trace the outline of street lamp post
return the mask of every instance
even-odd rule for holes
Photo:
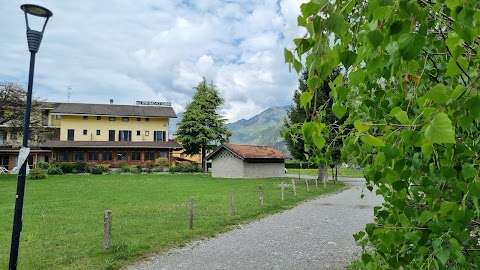
[[[41,6],[29,4],[21,5],[21,9],[24,11],[27,31],[26,31],[30,56],[30,62],[28,86],[24,126],[22,148],[27,149],[28,147],[28,143],[30,120],[31,108],[32,90],[34,74],[35,56],[39,49],[45,28],[49,19],[53,14],[51,11]],[[22,228],[22,217],[24,196],[26,172],[26,169],[28,165],[28,157],[21,165],[17,180],[17,189],[14,214],[11,248],[10,254],[9,269],[13,270],[17,269],[17,264],[20,236]],[[45,18],[45,20],[42,31],[38,31],[30,29],[28,21],[28,14]]]

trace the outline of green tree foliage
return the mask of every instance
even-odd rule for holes
[[[293,98],[293,104],[287,114],[287,118],[284,125],[285,129],[283,133],[286,145],[294,158],[303,161],[311,161],[316,159],[312,148],[306,147],[302,136],[302,132],[301,128],[304,122],[309,122],[318,115],[327,126],[328,132],[323,135],[326,141],[332,148],[328,163],[332,164],[339,163],[340,157],[338,148],[341,146],[341,139],[337,137],[339,125],[343,123],[344,119],[338,119],[334,114],[332,110],[333,99],[329,95],[331,90],[328,83],[338,75],[338,71],[335,70],[332,75],[323,82],[322,86],[316,89],[311,102],[311,106],[301,106],[301,94],[310,91],[307,84],[308,78],[308,70],[304,70],[299,80],[299,87],[295,90]],[[328,178],[327,169],[327,164],[321,161],[319,164],[318,179],[325,182]]]
[[[288,149],[296,160],[307,161],[307,157],[312,156],[313,152],[312,151],[306,152],[304,145],[304,141],[302,137],[301,127],[304,122],[309,122],[318,114],[322,115],[323,122],[327,124],[329,127],[330,132],[327,139],[328,143],[337,147],[341,145],[341,140],[336,137],[338,126],[342,124],[344,119],[338,119],[334,114],[332,110],[333,99],[331,98],[329,94],[331,90],[328,84],[331,78],[335,78],[338,74],[337,70],[327,79],[319,89],[317,89],[311,102],[315,103],[306,108],[301,106],[300,101],[301,94],[310,90],[307,85],[308,75],[308,71],[304,69],[299,80],[299,87],[295,90],[293,98],[293,103],[287,113],[287,120],[284,125],[285,131],[284,136]],[[338,161],[338,157],[336,160],[332,158],[334,162]]]
[[[189,155],[202,153],[202,168],[205,168],[205,158],[206,150],[214,149],[220,144],[228,142],[229,138],[232,134],[225,126],[226,119],[217,113],[217,109],[225,102],[220,96],[218,91],[213,84],[207,85],[205,77],[196,88],[196,92],[191,102],[187,104],[182,120],[177,124],[178,128],[176,134],[178,139],[181,143],[185,150],[185,154]]]
[[[480,269],[480,181],[479,177],[480,155],[480,139],[479,53],[480,14],[478,1],[432,1],[428,0],[340,1],[314,0],[302,5],[298,22],[306,31],[306,35],[295,40],[295,50],[285,50],[285,60],[299,72],[306,67],[309,72],[307,83],[309,89],[300,96],[302,107],[310,107],[314,92],[339,65],[344,70],[330,85],[334,112],[337,117],[348,116],[345,125],[352,125],[352,129],[343,128],[343,158],[352,158],[365,168],[364,172],[368,187],[384,197],[385,203],[374,211],[374,223],[366,225],[365,231],[354,236],[363,246],[362,262],[364,269]],[[303,124],[302,129],[306,144],[310,145],[318,158],[325,158],[322,149],[329,149],[321,136],[328,131],[321,117]]]

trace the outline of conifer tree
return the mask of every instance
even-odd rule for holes
[[[206,151],[214,148],[223,143],[227,143],[232,134],[225,126],[226,119],[217,113],[218,108],[225,102],[220,96],[218,91],[212,83],[208,85],[204,77],[196,88],[196,92],[191,102],[187,104],[182,120],[177,124],[178,128],[176,134],[179,141],[185,149],[185,154],[202,154],[202,169],[205,170],[205,159]]]

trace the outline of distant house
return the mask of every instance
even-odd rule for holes
[[[263,146],[237,145],[233,144],[223,144],[218,148],[207,156],[207,160],[212,160],[212,176],[222,178],[257,178],[280,177],[284,176],[285,172],[285,159],[291,158],[275,148]]]

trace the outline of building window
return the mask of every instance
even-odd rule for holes
[[[100,130],[96,130],[96,135],[101,135],[101,131]]]
[[[125,122],[129,122],[129,117],[122,117],[122,121]]]
[[[115,130],[109,130],[109,141],[115,141]]]
[[[112,161],[113,159],[113,152],[111,151],[104,151],[103,154],[103,161]]]
[[[145,131],[145,136],[149,136],[149,131]]]
[[[109,121],[116,121],[116,118],[114,117],[109,117]]]
[[[159,151],[159,157],[162,158],[168,158],[168,151]]]
[[[91,161],[98,161],[98,151],[89,151],[88,154],[88,160]]]
[[[88,120],[88,116],[83,116],[83,120]]]
[[[67,140],[69,141],[73,141],[74,139],[74,129],[68,129],[67,132]]]
[[[131,154],[131,160],[134,161],[140,161],[140,151],[132,151]]]
[[[61,115],[55,115],[55,119],[57,120],[61,120]]]
[[[166,140],[165,136],[166,138],[166,131],[154,131],[154,141],[164,141]]]
[[[149,160],[150,161],[155,159],[154,156],[154,151],[145,151],[145,160]]]
[[[6,131],[0,131],[0,142],[3,142],[5,139],[6,141],[7,133]]]
[[[140,136],[141,132],[139,131],[137,131],[136,134],[138,136]]]
[[[119,133],[119,141],[131,141],[132,139],[132,132],[128,130],[120,130]]]
[[[101,116],[97,116],[96,118],[97,120],[101,120]]]
[[[145,118],[145,122],[149,122],[149,118]]]
[[[127,161],[127,152],[125,151],[118,151],[117,156],[117,160],[120,161]]]
[[[83,161],[84,159],[84,155],[83,151],[74,151],[73,154],[73,161]]]
[[[138,122],[142,121],[141,120],[141,118],[137,117],[136,120]]]
[[[84,129],[83,131],[83,135],[87,135],[87,129]]]
[[[58,151],[57,154],[57,161],[68,161],[68,155],[67,151]]]

